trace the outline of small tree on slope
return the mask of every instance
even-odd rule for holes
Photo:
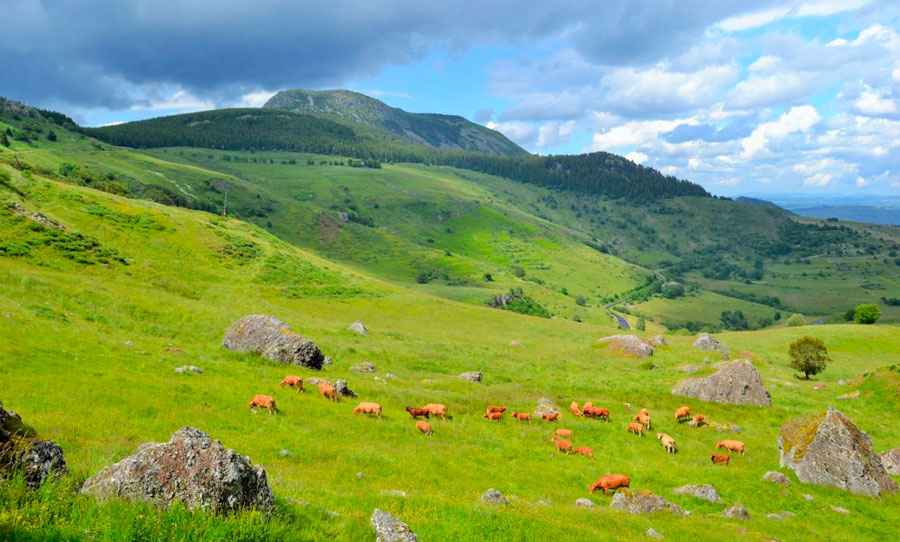
[[[805,336],[790,344],[788,352],[791,360],[789,365],[794,369],[803,372],[807,381],[811,375],[815,375],[823,371],[830,360],[827,349],[823,341],[813,337]]]

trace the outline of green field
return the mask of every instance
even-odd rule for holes
[[[643,539],[650,526],[671,540],[809,540],[887,540],[900,535],[899,495],[873,499],[797,482],[787,490],[760,480],[765,471],[778,469],[777,431],[785,420],[836,405],[870,435],[878,452],[897,446],[900,439],[900,376],[883,368],[900,362],[900,334],[895,326],[832,325],[719,334],[735,353],[751,354],[774,398],[771,409],[687,402],[716,421],[739,424],[748,453],[723,469],[709,464],[708,455],[726,434],[674,424],[670,413],[685,401],[669,395],[685,363],[702,364],[706,353],[689,347],[693,338],[671,334],[652,359],[656,370],[610,353],[595,340],[616,331],[610,324],[538,318],[445,299],[447,286],[430,283],[414,288],[361,273],[363,262],[334,263],[244,221],[116,196],[0,165],[12,180],[0,189],[0,399],[47,438],[60,442],[73,474],[71,480],[30,495],[14,482],[0,485],[0,540],[367,540],[373,537],[367,520],[377,506],[408,522],[423,540],[508,541]],[[197,426],[266,468],[277,499],[277,514],[267,523],[251,512],[223,520],[176,509],[164,512],[118,502],[100,505],[73,492],[79,482],[151,440],[164,441],[182,425]],[[383,421],[351,416],[354,401],[329,402],[310,392],[299,394],[278,388],[279,379],[293,370],[250,354],[236,354],[221,347],[222,332],[240,316],[257,313],[273,314],[311,338],[336,362],[323,373],[347,379],[360,398],[385,405]],[[499,203],[489,214],[469,213],[453,218],[458,236],[441,236],[441,225],[420,233],[482,265],[508,266],[507,251],[529,230],[534,236],[518,245],[520,265],[576,292],[591,287],[582,255],[562,256],[571,247],[555,228],[536,222],[510,238],[493,226],[507,220]],[[612,424],[575,419],[564,412],[559,425],[575,430],[575,444],[593,446],[596,459],[556,455],[547,425],[489,424],[480,416],[488,403],[530,411],[541,396],[563,405],[591,400],[612,410]],[[609,496],[593,495],[597,510],[576,509],[574,503],[597,477],[614,471],[631,475],[633,488],[649,489],[692,511],[690,517],[625,515],[608,509]],[[796,380],[787,365],[787,344],[805,333],[824,339],[835,361],[813,382]],[[754,517],[746,522],[724,519],[721,506],[670,493],[686,483],[713,483],[726,503],[741,502]],[[651,436],[639,439],[624,432],[632,411],[648,407],[656,427],[675,436],[680,453],[668,456]],[[434,437],[419,436],[403,407],[430,402],[447,403],[452,419],[434,422]],[[249,413],[245,402],[257,392],[276,396],[283,414],[277,417]],[[65,234],[54,233],[10,212],[13,201],[66,227]],[[510,496],[513,505],[500,509],[483,506],[478,497],[491,486]],[[615,262],[602,279],[621,287],[630,283],[614,273],[631,267]],[[375,375],[358,375],[348,368],[365,359],[377,364]],[[455,375],[472,369],[486,372],[482,385],[459,380]],[[417,169],[400,166],[379,172],[399,182]],[[128,151],[101,151],[105,168],[109,153],[139,171]],[[201,376],[178,375],[173,368],[188,363],[204,368]],[[361,318],[373,333],[363,337],[345,328]],[[338,181],[365,195],[352,170]],[[798,517],[773,522],[764,515],[790,510]],[[837,402],[836,396],[859,389],[860,399]],[[34,163],[54,157],[37,149],[28,159]],[[147,169],[165,174],[169,165],[148,162]],[[406,498],[381,495],[384,490],[404,490]],[[851,514],[839,515],[827,505],[844,506]],[[447,182],[444,172],[434,172],[435,183]],[[325,182],[303,190],[328,191]]]
[[[706,323],[715,326],[719,326],[722,313],[726,311],[741,311],[750,322],[757,322],[761,319],[767,319],[774,320],[776,309],[760,304],[701,290],[675,299],[669,299],[662,297],[655,297],[645,302],[626,306],[633,316],[651,315],[650,320],[660,323],[669,322],[678,324],[690,321]]]

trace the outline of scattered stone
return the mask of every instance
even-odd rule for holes
[[[392,515],[376,508],[370,520],[372,526],[376,533],[376,542],[418,542],[418,536],[411,530],[409,526]]]
[[[142,502],[151,502],[164,509],[177,500],[181,501],[190,509],[202,508],[225,514],[241,509],[253,508],[270,513],[275,502],[264,468],[251,464],[249,459],[224,446],[199,429],[184,427],[175,432],[168,443],[145,443],[132,455],[113,465],[107,467],[84,483],[82,492],[101,499],[120,498]]]
[[[383,490],[381,493],[382,496],[390,496],[395,497],[406,498],[407,496],[406,492],[402,490]]]
[[[724,516],[729,518],[742,520],[749,519],[750,515],[747,509],[739,503],[735,503],[724,510],[723,513]]]
[[[782,473],[775,471],[768,471],[761,479],[766,480],[778,485],[791,486],[791,482],[789,478]]]
[[[472,382],[479,383],[482,381],[484,373],[480,371],[468,371],[470,372],[465,372],[459,375],[459,378]]]
[[[664,335],[657,335],[647,340],[651,345],[656,346],[669,346],[666,339]]]
[[[640,339],[635,335],[614,335],[599,339],[599,343],[611,343],[609,349],[614,352],[619,354],[641,358],[653,355],[653,347]]]
[[[351,371],[359,373],[374,373],[376,370],[374,363],[368,361],[364,361],[357,364],[350,368]]]
[[[789,511],[782,511],[778,513],[767,514],[767,518],[772,520],[781,521],[788,518],[792,518],[797,515]]]
[[[490,488],[481,496],[481,500],[486,503],[490,504],[501,505],[509,505],[509,499],[502,493],[494,488]]]
[[[369,331],[361,320],[357,320],[347,328],[351,331],[353,331],[363,335],[368,335]]]
[[[889,474],[896,475],[900,475],[900,448],[898,448],[882,453],[880,456],[885,469]]]
[[[282,363],[299,365],[313,369],[321,369],[324,356],[314,342],[296,333],[285,323],[269,315],[250,315],[242,318],[229,327],[223,338],[223,346],[231,350],[242,352],[256,352],[269,359]]]
[[[394,380],[400,380],[400,378],[395,375],[391,373],[387,373],[383,376],[385,380],[389,379]]]
[[[278,453],[279,457],[286,458],[295,456],[294,455],[294,453],[289,450],[285,449],[281,449]]]
[[[626,402],[624,402],[623,405],[626,408],[630,411],[632,410],[632,406],[630,403]]]
[[[333,359],[329,356],[325,356],[323,360],[323,365],[332,365],[333,363]]]
[[[124,343],[126,347],[133,347],[134,345],[134,343],[133,342],[129,340]]]
[[[594,502],[587,498],[578,498],[575,503],[576,507],[581,508],[587,508],[589,509],[595,507]]]
[[[55,230],[66,231],[65,227],[52,221],[42,214],[38,212],[30,212],[24,209],[20,204],[14,202],[6,208],[13,214],[27,218],[44,226]]]
[[[838,506],[832,505],[830,505],[831,510],[837,513],[844,515],[849,515],[850,511],[846,508]]]
[[[846,381],[844,379],[840,379],[838,383],[839,386],[844,386],[846,385]]]
[[[650,538],[658,539],[662,539],[663,535],[654,529],[653,528],[649,528],[646,532],[647,536]]]
[[[517,348],[523,348],[523,344],[520,342],[516,340],[513,340],[509,342],[509,346]]]
[[[672,490],[672,494],[683,495],[688,495],[714,503],[721,503],[722,501],[716,489],[711,484],[692,484],[678,487]]]
[[[897,493],[898,485],[886,471],[881,458],[873,450],[870,438],[841,412],[829,406],[825,412],[811,418],[790,420],[783,425],[777,442],[781,455],[781,466],[793,469],[801,481],[823,486],[830,486],[855,493],[876,497],[881,493]]]
[[[828,386],[824,383],[815,383],[813,387],[814,390],[819,390],[824,389]]]
[[[33,490],[39,488],[47,479],[61,477],[69,474],[61,447],[55,441],[37,440],[29,440],[17,461],[23,473],[23,478],[28,488]]]
[[[679,368],[680,371],[688,373],[694,373],[702,369],[702,367],[695,365],[690,364]]]
[[[611,509],[623,511],[633,514],[642,514],[660,512],[670,512],[681,515],[685,515],[685,512],[678,506],[647,490],[633,491],[629,489],[618,489],[610,504]]]
[[[844,394],[837,396],[838,401],[839,400],[848,400],[855,399],[859,398],[861,394],[859,390],[850,393]]]
[[[730,348],[717,340],[716,338],[709,334],[705,333],[701,333],[693,343],[693,347],[703,350],[725,352],[730,352]]]
[[[363,477],[364,476],[362,472],[356,472],[358,473],[356,475],[358,479],[362,479]]]
[[[339,222],[343,223],[347,223],[349,221],[349,217],[348,213],[344,212],[338,212],[338,218]]]
[[[549,398],[543,397],[538,400],[537,406],[533,412],[533,417],[537,419],[544,415],[556,413],[559,413],[559,410],[553,402]]]
[[[811,501],[815,499],[816,498],[812,495],[808,494],[804,494],[803,496],[807,501]]]
[[[344,379],[336,379],[336,380],[312,377],[308,377],[304,379],[305,384],[312,386],[317,386],[319,382],[324,382],[335,387],[337,394],[346,397],[357,398],[357,394],[348,388],[347,381]]]
[[[181,374],[185,374],[189,372],[194,373],[199,375],[203,372],[201,368],[193,365],[186,365],[179,367],[175,368],[175,372]]]
[[[715,374],[705,377],[685,379],[680,382],[672,392],[674,395],[690,397],[706,401],[733,404],[747,404],[759,406],[771,406],[771,395],[763,384],[759,374],[751,361],[747,360],[735,360],[724,364]]]

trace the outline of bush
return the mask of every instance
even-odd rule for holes
[[[811,375],[815,375],[823,371],[830,359],[827,355],[827,348],[822,340],[809,336],[805,336],[790,344],[788,353],[790,358],[790,364],[791,368],[803,372],[807,381]]]
[[[519,278],[523,278],[524,277],[526,273],[524,269],[520,266],[513,266],[512,271],[513,275]]]
[[[578,295],[575,300],[576,304],[580,306],[584,306],[587,304],[587,300],[584,296],[580,295]]]
[[[683,284],[676,282],[668,282],[662,286],[661,291],[662,295],[668,299],[672,299],[683,296],[685,293],[685,288]]]
[[[858,324],[874,324],[881,316],[880,310],[877,304],[862,304],[857,306],[854,312],[854,321]]]
[[[791,327],[795,327],[802,326],[806,325],[806,318],[801,314],[793,314],[788,318],[786,322],[787,326]]]
[[[635,329],[639,331],[643,331],[646,330],[646,321],[644,318],[640,318],[636,321],[635,328]]]

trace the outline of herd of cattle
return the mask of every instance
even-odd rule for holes
[[[430,423],[419,418],[439,417],[446,421],[448,407],[442,404],[428,404],[419,408],[405,407],[415,422],[415,429],[427,435],[433,434]],[[557,428],[551,439],[559,453],[582,455],[593,458],[593,450],[586,446],[573,447],[573,433],[571,429]],[[591,494],[599,489],[606,493],[612,490],[629,487],[630,481],[627,475],[614,474],[603,476],[589,486]],[[585,403],[581,408],[574,400],[569,407],[575,417],[596,418],[611,422],[609,409],[594,406],[592,402]],[[651,419],[648,409],[641,409],[628,425],[626,431],[642,438],[644,430],[651,430]],[[274,416],[278,411],[274,397],[266,395],[257,395],[246,405],[251,409],[265,409]],[[691,415],[690,406],[682,406],[675,411],[674,415],[677,423],[691,419],[694,427],[701,427],[708,418],[703,414]],[[382,414],[382,405],[372,402],[360,402],[352,414],[370,414],[380,418]],[[715,449],[745,454],[744,442],[726,439],[717,443]],[[483,417],[490,421],[501,421],[508,407],[504,406],[489,405]],[[320,380],[316,385],[324,398],[337,402],[337,388]],[[667,453],[676,454],[675,439],[662,431],[656,434]],[[303,392],[303,377],[288,374],[280,384]],[[713,464],[729,465],[731,456],[727,454],[710,454],[710,459]],[[511,415],[516,421],[532,423],[532,414],[512,411]],[[556,422],[559,418],[559,411],[539,415],[544,422]]]

